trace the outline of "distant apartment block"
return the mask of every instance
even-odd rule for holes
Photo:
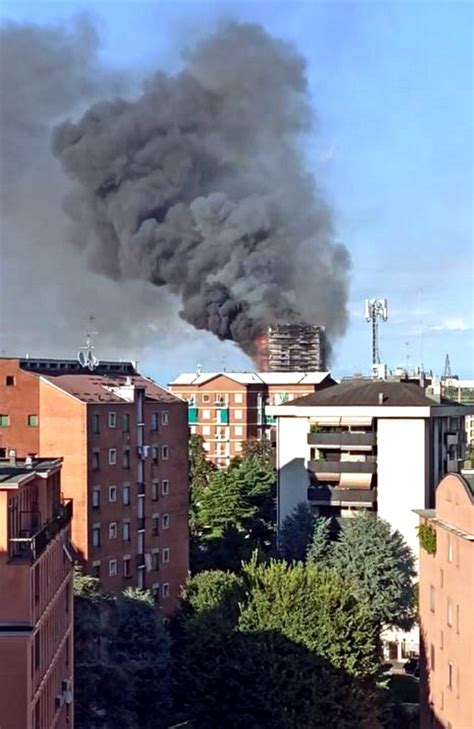
[[[421,525],[427,525],[436,535],[436,554],[430,554],[420,545],[420,567],[419,600],[421,640],[422,646],[420,671],[421,693],[421,729],[467,729],[474,726],[474,695],[473,690],[474,658],[474,470],[444,476],[436,490],[435,509],[417,511]]]
[[[459,379],[456,377],[447,377],[433,381],[429,389],[435,394],[443,398],[447,398],[466,405],[474,405],[474,380],[470,379]],[[467,416],[465,425],[466,429],[467,443],[474,456],[474,415]]]
[[[280,324],[269,327],[266,337],[260,339],[265,340],[267,365],[265,369],[271,372],[307,372],[324,371],[326,367],[325,346],[325,327],[299,324]],[[259,345],[262,349],[262,340]]]
[[[191,434],[202,435],[208,458],[219,467],[226,467],[233,458],[241,455],[243,442],[249,439],[260,439],[269,437],[275,426],[275,419],[268,414],[268,407],[289,401],[335,384],[329,373],[325,372],[300,373],[276,372],[231,372],[209,373],[198,372],[194,373],[183,373],[170,383],[170,390],[188,403],[188,420]]]
[[[117,594],[128,586],[151,589],[165,613],[173,610],[188,569],[188,441],[187,407],[181,400],[137,372],[130,362],[103,362],[92,372],[81,367],[77,361],[38,359],[0,359],[0,453],[7,455],[11,450],[21,457],[33,452],[47,455],[58,452],[64,457],[63,478],[65,495],[74,499],[75,508],[72,530],[73,542],[89,573],[98,576],[105,589]]]
[[[72,503],[61,496],[61,459],[0,459],[0,725],[2,729],[68,729],[73,726],[73,596],[72,591],[73,553],[70,541],[71,533]]]

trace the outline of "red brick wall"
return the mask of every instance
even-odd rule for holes
[[[10,427],[0,428],[0,448],[5,449],[8,456],[8,449],[15,449],[17,457],[24,457],[30,453],[39,453],[39,427],[28,426],[27,421],[28,415],[39,415],[39,377],[19,369],[18,360],[12,359],[0,359],[0,414],[10,415]],[[6,386],[6,376],[14,376],[14,386]]]

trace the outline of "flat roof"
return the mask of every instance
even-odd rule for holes
[[[326,371],[304,372],[244,372],[222,371],[223,372],[182,373],[168,384],[171,386],[190,385],[202,385],[214,378],[221,376],[226,377],[241,384],[293,385],[298,384],[319,384],[330,376],[330,372]]]

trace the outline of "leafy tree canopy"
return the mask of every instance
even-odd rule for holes
[[[284,520],[280,532],[280,553],[283,558],[290,561],[300,561],[305,559],[313,532],[314,524],[314,517],[307,503],[301,501]]]

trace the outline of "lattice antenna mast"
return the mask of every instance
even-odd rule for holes
[[[388,315],[387,299],[376,299],[375,298],[365,300],[365,313],[366,321],[371,323],[372,335],[372,366],[380,364],[380,354],[378,342],[378,320],[387,321]]]
[[[99,333],[93,329],[94,322],[94,318],[92,315],[89,320],[89,327],[86,332],[86,341],[84,346],[80,347],[77,354],[77,358],[82,367],[92,371],[99,365],[99,359],[95,356],[94,351],[93,336]]]
[[[452,376],[449,354],[446,354],[444,372],[444,378],[451,378]]]

